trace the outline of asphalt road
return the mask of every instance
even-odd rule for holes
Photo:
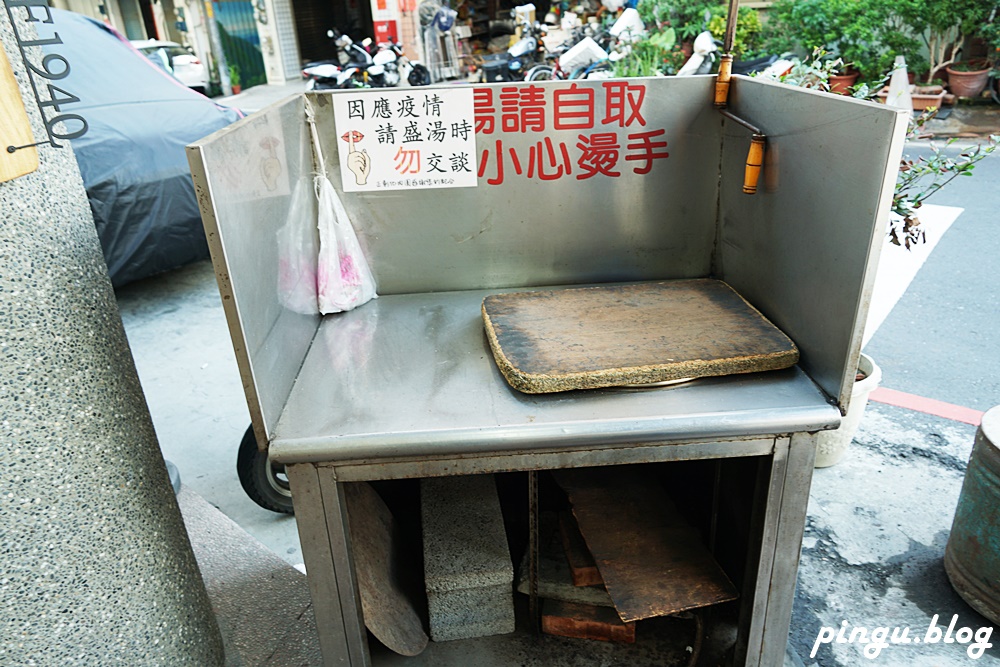
[[[883,370],[882,386],[984,411],[1000,403],[1000,155],[999,151],[978,163],[971,177],[960,177],[929,199],[928,203],[964,207],[964,211],[943,237],[904,295],[865,349]],[[907,145],[906,153],[914,156],[930,153],[925,146]],[[946,150],[957,153],[957,144]]]

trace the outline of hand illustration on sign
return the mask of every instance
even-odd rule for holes
[[[348,169],[355,175],[356,183],[360,186],[366,184],[368,176],[371,171],[371,162],[366,150],[358,151],[355,146],[355,142],[359,142],[364,138],[361,133],[355,130],[350,130],[343,134],[341,138],[349,143],[349,150],[346,162]]]
[[[266,136],[259,142],[261,147],[267,152],[267,156],[260,159],[260,173],[265,186],[268,191],[273,191],[276,189],[278,180],[282,170],[282,166],[276,155],[276,147],[281,143],[276,137],[270,136]]]

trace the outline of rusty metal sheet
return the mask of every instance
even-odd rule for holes
[[[670,614],[735,599],[738,592],[703,544],[697,530],[685,522],[670,499],[647,470],[614,467],[553,472],[555,479],[568,495],[582,534],[591,552],[621,619],[626,622]]]
[[[727,375],[787,368],[798,361],[798,350],[793,342],[724,282],[710,278],[489,295],[483,301],[482,312],[489,342],[501,372],[514,389],[531,394],[646,383],[656,383],[686,378]]]

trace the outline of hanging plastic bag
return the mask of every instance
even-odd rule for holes
[[[312,226],[311,194],[306,190],[308,186],[300,180],[291,196],[291,205],[285,225],[277,232],[278,264],[277,291],[280,302],[286,308],[299,314],[314,315],[318,313],[317,280],[317,267],[318,245],[315,232]]]
[[[320,245],[317,277],[319,310],[324,314],[350,310],[376,297],[375,281],[344,207],[329,178],[318,176],[316,182],[318,201],[318,222]]]
[[[314,110],[307,99],[306,104],[306,114],[310,129],[317,169],[314,182],[318,205],[319,248],[317,270],[317,292],[319,311],[324,314],[352,310],[377,296],[374,278],[351,223],[346,210],[328,176],[315,122]]]

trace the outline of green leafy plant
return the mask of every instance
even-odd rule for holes
[[[979,35],[983,40],[987,49],[987,58],[993,68],[1000,69],[1000,2],[998,2],[990,14],[987,21],[979,30]]]
[[[1000,135],[991,135],[986,143],[975,144],[962,150],[954,157],[944,150],[955,143],[958,139],[951,139],[942,146],[931,144],[932,155],[928,157],[920,156],[914,159],[905,154],[902,159],[892,202],[892,211],[897,217],[891,217],[888,232],[891,243],[909,248],[927,240],[917,215],[918,210],[926,200],[960,176],[971,176],[976,164],[1000,147]],[[938,113],[935,109],[924,112],[910,122],[907,138],[912,139],[921,136],[925,123]]]
[[[653,26],[649,28],[650,34],[646,39],[632,44],[628,55],[614,63],[613,70],[615,76],[625,77],[652,76],[676,73],[676,68],[672,65],[676,59],[676,53],[680,53],[674,28],[668,26],[660,28]]]
[[[831,58],[826,50],[821,48],[815,48],[809,59],[794,59],[792,67],[785,73],[777,77],[778,81],[789,85],[828,92],[830,91],[830,77],[847,67],[841,58]]]
[[[671,17],[673,3],[668,0],[641,0],[637,7],[640,17],[647,28],[654,29],[659,29],[669,25]]]
[[[230,82],[231,86],[241,86],[240,72],[239,68],[235,65],[229,65],[228,69],[229,73]]]
[[[894,9],[895,0],[778,0],[772,8],[764,41],[770,50],[780,52],[795,48],[809,50],[821,48],[848,63],[860,71],[862,79],[870,81],[880,78],[891,66],[896,55],[904,55],[911,67],[922,68],[922,57],[919,50],[920,44],[913,35],[910,27]]]
[[[761,50],[763,46],[763,24],[757,10],[746,7],[740,7],[738,12],[733,52],[736,60],[754,58]],[[717,40],[724,40],[728,9],[724,4],[711,9],[712,15],[707,28]]]
[[[680,44],[675,44],[671,49],[664,54],[662,69],[663,75],[675,75],[681,69],[689,56],[683,50]]]
[[[648,27],[664,28],[671,27],[675,30],[676,38],[683,41],[692,41],[704,28],[705,12],[711,10],[715,3],[702,0],[641,0],[637,8],[641,18]]]
[[[964,61],[953,63],[950,67],[951,70],[962,72],[978,72],[990,68],[988,62],[984,60],[976,60],[972,61]]]
[[[922,40],[929,54],[928,80],[943,68],[958,61],[961,48],[967,36],[977,35],[990,21],[991,13],[995,14],[997,5],[996,1],[972,0],[897,0],[894,4],[894,10],[908,26],[913,34]]]
[[[879,72],[886,72],[892,70],[896,55],[904,56],[908,71],[917,75],[928,72],[928,62],[923,53],[922,44],[901,16],[894,10],[895,0],[871,0],[879,3],[878,11],[883,17],[882,26],[878,33],[877,38],[883,48],[872,65],[873,70]]]
[[[664,75],[663,66],[667,51],[648,40],[633,44],[628,55],[614,63],[613,72],[616,77],[639,77]]]

